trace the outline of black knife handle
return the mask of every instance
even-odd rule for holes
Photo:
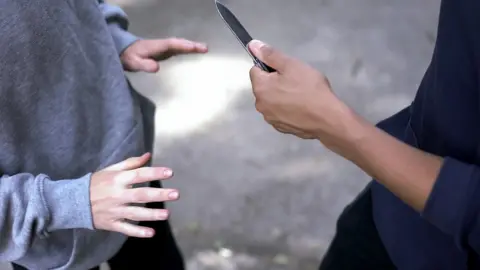
[[[271,73],[276,72],[276,70],[267,65],[261,61],[257,58],[255,56],[254,61],[255,66],[256,66],[267,72]]]

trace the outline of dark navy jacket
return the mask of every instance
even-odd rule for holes
[[[423,213],[417,213],[402,202],[378,183],[372,184],[372,194],[374,219],[381,238],[392,260],[400,270],[450,270],[479,269],[480,247],[480,63],[480,0],[442,0],[437,38],[431,63],[427,70],[414,101],[411,106],[379,124],[381,128],[409,144],[431,153],[444,157],[444,162],[437,180]]]

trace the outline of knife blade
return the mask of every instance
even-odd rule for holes
[[[270,72],[275,72],[275,70],[264,63],[252,54],[248,48],[248,43],[254,39],[251,36],[248,32],[229,8],[217,0],[215,0],[215,4],[218,12],[220,16],[234,35],[244,48],[253,60],[254,64],[258,67],[265,71]]]

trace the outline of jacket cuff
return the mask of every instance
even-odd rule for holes
[[[94,229],[91,210],[90,195],[90,186],[91,174],[88,174],[78,179],[72,180],[65,180],[53,181],[48,179],[44,179],[43,184],[43,191],[44,203],[49,215],[49,223],[46,230],[49,232],[56,230],[85,228],[83,229]]]
[[[479,199],[474,195],[478,195],[478,179],[476,179],[477,169],[474,165],[464,163],[452,158],[446,157],[427,202],[422,214],[424,218],[444,232],[457,238],[462,236],[467,224],[472,222],[476,212],[478,203],[474,202]]]
[[[127,48],[135,42],[140,39],[140,38],[125,30],[117,23],[110,23],[108,26],[114,42],[118,55],[121,55],[126,48]]]

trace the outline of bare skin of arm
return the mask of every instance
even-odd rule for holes
[[[391,136],[353,113],[348,113],[341,118],[350,130],[345,134],[356,134],[353,136],[348,136],[335,142],[335,152],[350,160],[396,195],[403,201],[418,211],[422,212],[436,180],[443,162],[442,158],[425,152],[404,143]]]
[[[316,139],[331,150],[351,161],[383,185],[398,197],[419,212],[423,211],[441,168],[443,161],[441,157],[432,155],[410,146],[396,139],[375,126],[357,114],[344,103],[333,93],[328,79],[315,69],[300,61],[288,56],[269,46],[258,41],[253,41],[248,45],[254,55],[277,71],[272,73],[265,72],[256,67],[251,68],[250,76],[256,101],[256,108],[264,117],[267,122],[280,132],[306,139]]]

